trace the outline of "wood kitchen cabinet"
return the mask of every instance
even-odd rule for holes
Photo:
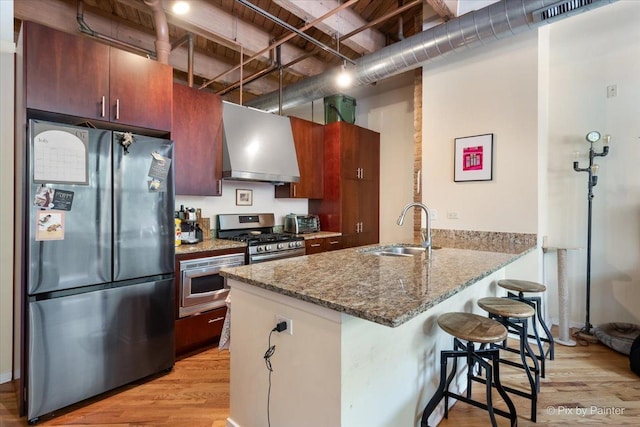
[[[175,346],[176,356],[184,355],[217,343],[221,335],[227,308],[223,307],[221,308],[212,310],[193,316],[177,320],[175,324]]]
[[[297,198],[318,199],[323,197],[323,167],[322,162],[323,156],[324,126],[320,124],[294,117],[290,118],[300,174],[300,182],[296,183],[286,183],[283,185],[275,186],[275,198]]]
[[[346,248],[379,242],[379,185],[380,139],[378,133],[358,126],[343,122],[336,122],[325,126],[324,133],[324,195],[322,200],[309,200],[309,212],[319,215],[323,230],[342,232],[342,246]]]
[[[34,23],[25,21],[22,29],[25,78],[25,108],[144,128],[169,132],[171,127],[172,78],[173,72],[172,67],[98,42],[87,37],[69,34]]]
[[[336,236],[334,237],[319,238],[309,239],[305,240],[306,255],[309,255],[329,251],[335,250],[342,249],[342,240],[341,236]]]
[[[222,98],[218,95],[175,83],[173,90],[173,123],[171,138],[174,142],[175,176],[175,192],[179,195],[221,196],[222,162]]]

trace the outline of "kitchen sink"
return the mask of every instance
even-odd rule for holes
[[[391,245],[387,246],[379,247],[363,250],[360,253],[382,256],[412,257],[417,255],[419,256],[427,254],[427,249],[423,247],[419,246],[408,246]],[[440,247],[432,246],[432,250],[440,249]]]

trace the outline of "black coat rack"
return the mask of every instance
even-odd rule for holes
[[[573,163],[573,169],[577,172],[588,172],[588,214],[587,247],[586,293],[586,318],[584,328],[577,334],[582,334],[588,337],[592,335],[590,320],[590,304],[591,270],[591,251],[592,229],[592,204],[594,196],[593,189],[597,184],[598,178],[598,172],[599,166],[594,163],[594,158],[607,156],[609,149],[610,135],[605,135],[603,143],[603,149],[601,153],[594,150],[594,144],[601,139],[600,133],[596,131],[591,131],[586,136],[586,140],[590,143],[589,156],[589,166],[585,168],[580,168],[577,159]]]

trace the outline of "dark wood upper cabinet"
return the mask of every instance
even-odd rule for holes
[[[172,120],[171,113],[173,86],[173,70],[171,66],[114,48],[110,48],[110,78],[109,93],[110,121],[153,129],[172,131]]]
[[[175,194],[186,195],[221,196],[222,162],[222,100],[220,96],[180,84],[175,83],[173,90],[173,126],[171,137],[174,142],[175,174]]]
[[[172,80],[172,67],[143,57],[108,46],[83,36],[78,36],[58,31],[26,20],[23,24],[23,50],[26,78],[26,108],[156,130],[169,132],[171,128]]]
[[[376,243],[379,241],[379,185],[380,139],[378,133],[361,127],[343,122],[335,122],[324,127],[325,142],[324,147],[324,197],[320,200],[309,200],[309,212],[319,215],[323,230],[341,232],[343,248]]]
[[[322,163],[323,155],[324,127],[323,125],[295,117],[290,118],[300,174],[300,182],[296,183],[287,183],[283,185],[275,186],[275,198],[297,198],[318,199],[323,197],[323,167]]]

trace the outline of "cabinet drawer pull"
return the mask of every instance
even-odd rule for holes
[[[311,243],[310,246],[313,247],[318,247],[322,245],[319,243]]]
[[[120,105],[119,99],[116,99],[116,114],[115,119],[118,120],[120,119],[119,115]]]
[[[208,320],[208,322],[209,324],[214,323],[218,321],[224,320],[224,317],[219,317],[217,318]]]
[[[331,245],[338,244],[341,242],[337,241],[330,241],[329,244]]]
[[[106,113],[105,110],[105,105],[106,99],[104,95],[103,94],[101,101],[101,117],[103,117],[104,118]]]

